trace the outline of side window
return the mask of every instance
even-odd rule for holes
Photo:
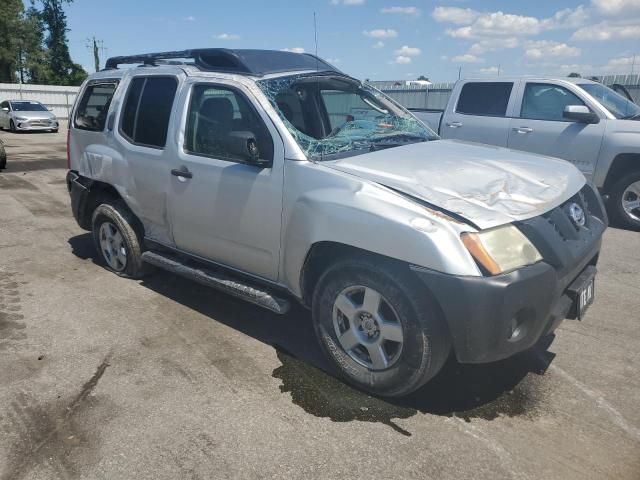
[[[502,117],[506,116],[507,108],[513,87],[513,82],[478,82],[476,83],[468,83],[463,86],[457,103],[456,112],[470,115],[489,116],[495,116]]]
[[[88,85],[78,105],[75,117],[75,128],[92,131],[103,131],[104,129],[109,108],[115,91],[117,87],[117,82],[111,82],[107,83],[97,83]]]
[[[134,143],[157,148],[165,148],[168,126],[177,87],[177,80],[173,77],[138,77],[133,79],[130,85],[122,115],[121,132]]]
[[[256,111],[244,95],[234,89],[221,86],[205,85],[197,85],[193,87],[185,135],[185,149],[188,153],[236,161],[243,161],[243,159],[232,153],[227,146],[231,137],[234,132],[251,132],[256,138],[260,159],[273,161],[273,143],[271,135]]]
[[[556,85],[548,84],[544,84],[528,83],[525,88],[520,116],[522,118],[555,121],[566,121],[563,116],[564,108],[569,105],[586,105],[577,96],[565,88]]]

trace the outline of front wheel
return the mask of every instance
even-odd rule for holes
[[[10,124],[9,128],[12,133],[15,133],[16,131],[16,129],[15,124],[13,120],[10,120]]]
[[[450,350],[450,340],[441,315],[427,293],[418,288],[411,273],[390,262],[363,257],[340,262],[328,269],[320,279],[314,293],[313,302],[313,321],[317,336],[328,358],[334,363],[345,380],[358,388],[374,394],[389,397],[405,395],[417,389],[438,373],[448,357]]]
[[[628,174],[619,179],[612,188],[610,194],[610,213],[614,220],[623,227],[634,230],[640,230],[640,171],[636,171]]]
[[[95,246],[99,254],[100,259],[108,269],[121,276],[135,279],[142,278],[149,270],[149,266],[144,263],[141,258],[143,250],[142,243],[142,236],[137,233],[135,226],[136,222],[134,216],[123,201],[119,200],[99,205],[94,212],[92,219],[92,231]]]

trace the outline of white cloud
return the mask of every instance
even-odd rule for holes
[[[184,17],[183,20],[186,21],[192,22],[196,20],[196,17],[192,16],[186,16],[188,17]]]
[[[410,64],[412,61],[413,60],[409,57],[400,55],[395,58],[394,63],[399,64]]]
[[[228,41],[236,40],[240,39],[240,36],[236,34],[222,33],[215,36],[215,38],[219,40]]]
[[[512,49],[518,47],[520,43],[519,39],[515,37],[505,37],[507,38],[483,39],[471,45],[469,49],[468,53],[475,55],[481,55],[487,52],[505,49]]]
[[[331,64],[337,64],[341,63],[341,60],[338,58],[326,58],[326,61],[330,63]]]
[[[384,42],[380,41],[378,41],[371,47],[376,49],[383,48],[385,46]]]
[[[485,60],[482,58],[478,57],[478,56],[467,53],[467,54],[460,55],[452,57],[451,60],[452,62],[469,63],[483,63]]]
[[[432,13],[432,17],[438,22],[443,23],[451,23],[459,25],[470,25],[481,13],[468,8],[465,9],[457,7],[436,7]]]
[[[339,5],[352,6],[363,5],[365,2],[365,0],[331,0],[330,4],[335,5]]]
[[[527,43],[525,53],[526,57],[532,59],[538,59],[550,57],[561,58],[577,57],[581,54],[581,50],[576,47],[570,46],[565,43],[561,43],[547,40],[541,40]]]
[[[442,23],[449,23],[462,26],[447,30],[448,35],[455,38],[472,39],[492,38],[508,36],[519,36],[536,35],[547,30],[574,28],[583,25],[587,21],[589,14],[582,5],[574,9],[566,9],[556,12],[552,17],[540,19],[536,17],[505,13],[501,11],[491,12],[480,12],[470,9],[464,9],[456,7],[438,7],[434,9],[432,15],[435,20]]]
[[[414,47],[410,47],[406,45],[405,45],[400,48],[401,49],[395,50],[394,54],[398,56],[405,56],[409,57],[413,56],[417,56],[421,54],[421,50],[418,48]]]
[[[296,53],[305,53],[305,49],[301,47],[295,47],[291,48],[284,48],[280,50],[282,51]]]
[[[633,19],[622,21],[604,21],[597,24],[584,27],[579,29],[573,34],[572,39],[580,41],[602,41],[617,40],[640,39],[640,19]]]
[[[397,30],[389,29],[375,29],[370,31],[364,30],[363,33],[364,35],[372,38],[376,38],[380,39],[385,38],[394,38],[398,36]]]
[[[591,0],[592,5],[596,8],[599,13],[608,16],[615,16],[635,14],[640,14],[640,1],[636,0]]]
[[[419,16],[421,12],[417,7],[413,6],[404,7],[396,6],[391,7],[387,7],[380,9],[381,13],[388,14],[401,14],[415,16]]]
[[[482,74],[489,75],[497,75],[499,72],[500,74],[500,69],[498,67],[494,66],[491,67],[483,68],[482,68],[478,71]]]

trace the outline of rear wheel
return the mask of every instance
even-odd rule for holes
[[[136,230],[135,217],[121,199],[112,202],[99,205],[94,212],[92,219],[92,231],[95,246],[99,254],[100,259],[108,269],[121,276],[129,278],[141,278],[148,273],[150,267],[143,262],[141,256],[143,251],[142,237]]]
[[[364,257],[340,262],[327,270],[318,282],[313,299],[313,320],[317,336],[327,356],[335,365],[345,380],[357,387],[374,394],[385,396],[401,396],[416,390],[430,379],[439,371],[446,360],[450,351],[449,337],[438,309],[428,298],[427,294],[416,286],[415,281],[409,272],[390,262],[374,260]]]
[[[612,188],[610,194],[610,214],[622,227],[635,230],[640,230],[640,171],[630,173],[624,176],[617,181]]]

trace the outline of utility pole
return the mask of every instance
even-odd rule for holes
[[[498,65],[498,70],[497,75],[499,78],[501,71],[501,64]]]
[[[95,36],[86,40],[86,49],[93,53],[94,61],[94,68],[97,73],[100,69],[100,52],[104,55],[105,49],[103,40],[96,40]]]
[[[462,68],[463,67],[459,66],[458,71],[458,80],[460,80],[461,76],[461,72]]]

